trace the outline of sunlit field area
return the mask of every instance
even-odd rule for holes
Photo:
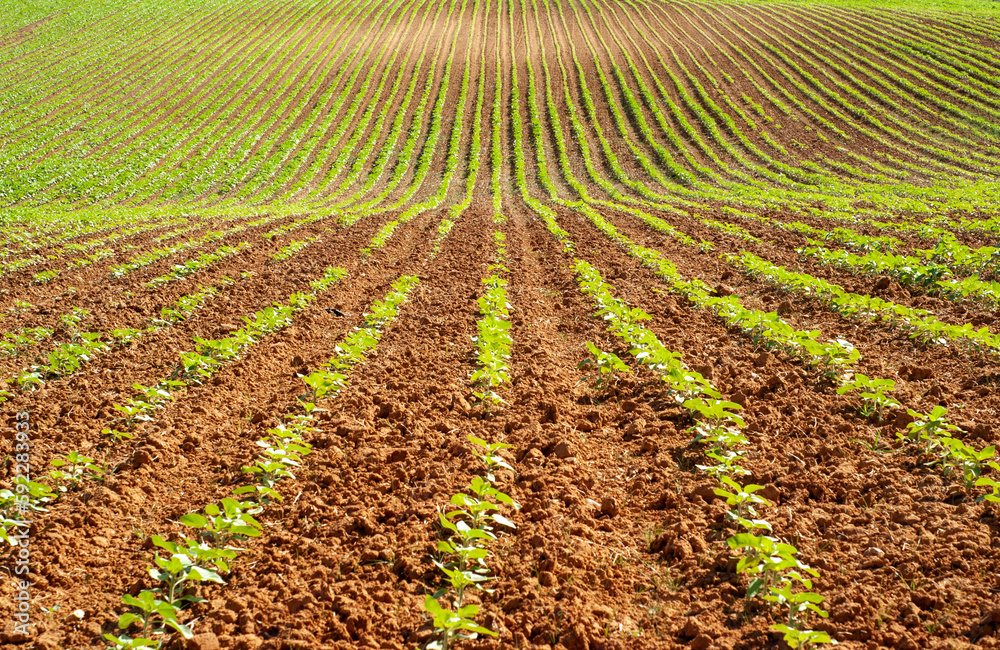
[[[0,398],[5,416],[0,474],[0,648],[217,650],[506,648],[742,650],[780,648],[1000,648],[1000,457],[996,453],[1000,376],[1000,3],[985,0],[889,1],[541,0],[0,1]]]

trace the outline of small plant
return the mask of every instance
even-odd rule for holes
[[[199,566],[193,557],[185,553],[174,553],[168,558],[163,558],[157,553],[154,559],[155,568],[151,568],[147,571],[153,579],[163,583],[158,588],[160,595],[166,597],[166,602],[170,604],[177,610],[189,602],[203,602],[202,598],[186,593],[189,583],[208,582],[215,582],[220,584],[224,582],[216,571]],[[187,635],[183,633],[185,637],[189,639],[190,630]]]
[[[143,330],[132,328],[126,328],[122,329],[115,329],[110,332],[112,338],[117,345],[123,345],[142,336],[144,332]]]
[[[843,384],[837,391],[838,396],[851,391],[860,391],[859,396],[862,400],[862,404],[858,411],[865,418],[875,415],[882,418],[887,408],[900,406],[899,402],[885,395],[885,391],[890,391],[895,388],[896,382],[886,379],[872,379],[862,374],[856,374],[851,382]]]
[[[231,544],[241,542],[253,537],[259,537],[262,533],[262,526],[252,517],[263,510],[262,505],[249,501],[241,502],[228,497],[222,499],[220,505],[208,504],[202,513],[191,513],[180,517],[180,523],[193,528],[200,529],[198,534],[203,538],[211,541],[213,548],[220,549],[241,550]]]
[[[718,462],[714,465],[696,465],[697,468],[705,472],[710,476],[720,481],[723,476],[729,476],[748,475],[749,471],[742,467],[738,462],[744,458],[744,452],[732,450],[714,449],[709,449],[704,454],[709,458]]]
[[[470,435],[466,437],[473,444],[472,452],[475,457],[480,460],[486,472],[486,477],[488,481],[493,482],[496,480],[494,474],[499,468],[514,470],[497,452],[504,449],[513,449],[513,446],[503,443],[489,443],[479,438]]]
[[[320,369],[301,378],[310,390],[313,403],[331,394],[335,394],[341,390],[347,384],[347,376],[341,373],[334,371],[329,371]]]
[[[983,500],[995,503],[1000,503],[1000,482],[994,478],[982,476],[975,481],[975,486],[988,488],[992,491],[983,495],[976,499],[977,503]],[[995,472],[1000,473],[1000,465],[996,462],[991,462],[987,464]]]
[[[430,614],[437,636],[427,647],[446,650],[458,639],[473,639],[483,633],[494,637],[498,634],[478,624],[472,619],[479,611],[478,605],[465,605],[465,595],[468,588],[481,589],[489,577],[486,559],[489,555],[488,546],[497,538],[492,523],[514,529],[516,524],[499,513],[501,503],[516,510],[521,507],[507,495],[492,486],[494,471],[500,467],[510,467],[496,452],[511,446],[501,443],[490,443],[469,435],[477,458],[482,462],[487,478],[475,477],[469,482],[468,493],[456,493],[450,500],[458,509],[439,513],[440,526],[451,538],[439,541],[436,548],[449,559],[433,562],[446,577],[447,586],[434,594],[425,596],[424,609]]]
[[[75,451],[63,456],[54,458],[49,463],[58,469],[50,471],[49,476],[58,481],[67,481],[76,482],[82,478],[99,479],[103,478],[104,469],[95,463],[94,460]]]
[[[318,240],[318,237],[314,237],[304,240],[291,240],[290,243],[271,256],[271,259],[278,262],[287,260],[305,248]]]
[[[827,612],[818,606],[823,600],[823,596],[811,591],[793,591],[792,587],[794,583],[798,583],[807,590],[812,588],[812,581],[791,570],[791,572],[785,574],[776,586],[770,587],[769,593],[763,597],[770,602],[785,606],[787,613],[787,620],[786,624],[772,625],[772,629],[788,634],[790,630],[800,630],[803,623],[801,619],[803,613],[808,610],[814,612],[824,619],[828,616]]]
[[[745,421],[738,415],[731,411],[743,408],[739,404],[723,400],[696,398],[684,401],[683,406],[691,411],[697,417],[696,424],[687,430],[695,434],[695,442],[708,442],[713,443],[713,450],[729,449],[737,445],[747,444],[747,440],[738,429],[745,426]]]
[[[478,335],[475,339],[477,367],[470,378],[475,388],[473,395],[485,408],[488,404],[507,404],[495,390],[502,384],[510,381],[507,361],[510,357],[513,341],[509,332],[512,323],[508,322],[510,305],[507,300],[506,286],[508,282],[495,275],[484,279],[483,283],[488,286],[486,294],[478,299],[481,317],[477,322]]]
[[[33,275],[33,279],[36,284],[46,283],[50,281],[58,276],[60,272],[55,270],[45,270],[47,271],[40,272]]]
[[[927,453],[932,453],[935,448],[940,446],[942,437],[951,437],[951,432],[961,432],[960,428],[949,423],[946,417],[947,409],[937,404],[930,413],[923,414],[908,408],[907,413],[915,420],[908,424],[906,430],[896,435],[907,444],[924,444]]]
[[[799,571],[806,572],[817,578],[820,574],[803,563],[796,557],[798,550],[794,546],[780,542],[775,538],[764,536],[757,536],[747,533],[739,533],[727,539],[728,546],[733,550],[740,550],[744,553],[737,564],[737,573],[747,573],[754,577],[747,588],[746,597],[748,601],[759,595],[768,595],[770,588],[780,581],[779,576],[784,572],[794,572],[797,576]]]
[[[771,626],[771,628],[784,634],[783,639],[790,647],[796,650],[806,650],[814,645],[821,644],[837,644],[838,642],[830,637],[827,632],[820,631],[802,630],[786,625],[777,624]]]
[[[734,480],[727,476],[720,476],[720,482],[723,487],[715,488],[714,493],[723,498],[732,509],[726,512],[728,519],[751,531],[761,529],[771,530],[771,526],[767,521],[760,519],[755,506],[767,506],[771,505],[769,501],[755,493],[765,486],[753,484],[742,486]]]
[[[59,320],[66,330],[75,334],[78,326],[90,315],[90,311],[87,309],[78,307],[74,307],[72,311],[61,316]]]
[[[137,637],[130,637],[126,633],[117,637],[106,632],[102,637],[111,644],[110,648],[117,650],[130,650],[138,648],[162,648],[162,640],[158,641],[149,637],[167,633],[171,630],[178,632],[187,639],[194,636],[189,628],[181,624],[177,619],[177,609],[172,603],[159,599],[153,591],[143,590],[136,597],[126,594],[122,596],[122,603],[136,609],[136,613],[128,612],[120,616],[117,625],[120,630],[127,630],[132,624],[137,624],[142,628]]]
[[[174,376],[179,376],[194,383],[201,383],[201,380],[209,378],[222,363],[214,358],[202,355],[196,352],[182,352],[180,355],[180,366]]]
[[[577,368],[593,365],[597,372],[594,386],[596,390],[606,390],[614,376],[614,372],[631,373],[628,367],[615,353],[604,352],[588,341],[585,345],[590,353],[591,357],[581,362]]]
[[[124,440],[129,440],[134,438],[134,435],[130,433],[121,431],[111,428],[104,428],[101,433],[114,442],[120,442]]]
[[[8,534],[11,527],[24,525],[28,521],[27,517],[32,513],[47,511],[45,505],[55,500],[57,496],[48,485],[44,483],[31,481],[24,475],[19,475],[12,480],[12,489],[0,489],[0,539],[14,545]]]

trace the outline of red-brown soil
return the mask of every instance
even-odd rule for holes
[[[235,279],[188,319],[94,358],[78,373],[11,396],[4,405],[6,449],[13,445],[15,413],[31,411],[32,467],[38,477],[53,456],[79,450],[110,468],[105,480],[73,484],[30,526],[33,637],[18,635],[10,617],[14,580],[0,581],[0,649],[101,648],[124,610],[121,595],[151,588],[152,536],[188,534],[178,518],[232,494],[268,430],[299,410],[303,373],[321,366],[401,274],[421,280],[346,389],[322,404],[312,452],[279,489],[284,499],[258,515],[265,533],[249,541],[220,584],[197,588],[204,601],[184,609],[196,639],[170,638],[167,647],[196,649],[423,648],[432,637],[422,600],[443,584],[435,564],[440,512],[479,470],[467,436],[514,445],[496,483],[523,506],[491,549],[489,592],[474,592],[480,622],[499,636],[460,643],[459,648],[680,648],[744,650],[784,647],[761,600],[746,601],[747,582],[725,540],[736,531],[704,471],[704,445],[692,442],[692,419],[651,373],[637,366],[598,392],[583,369],[587,341],[629,359],[576,283],[573,254],[595,265],[620,299],[652,316],[644,325],[727,397],[745,407],[748,481],[762,485],[772,531],[821,574],[814,584],[830,617],[808,619],[848,648],[1000,648],[1000,509],[896,438],[908,421],[902,409],[883,419],[859,416],[858,403],[797,358],[764,349],[684,298],[590,223],[580,206],[587,201],[631,241],[662,253],[683,273],[804,330],[850,341],[863,355],[853,371],[898,382],[892,396],[918,412],[945,405],[963,440],[979,449],[998,443],[1000,358],[954,345],[920,345],[889,323],[843,318],[813,298],[791,295],[742,274],[719,256],[744,250],[861,293],[931,310],[941,321],[1000,329],[995,312],[816,264],[795,254],[806,238],[722,211],[742,201],[728,190],[747,179],[776,193],[744,211],[821,228],[848,227],[864,235],[888,234],[867,222],[849,225],[803,211],[846,196],[885,221],[997,216],[964,182],[989,176],[948,153],[996,163],[993,151],[967,152],[924,102],[893,81],[891,97],[924,119],[919,137],[893,137],[832,96],[841,72],[825,77],[809,51],[789,44],[784,54],[804,64],[797,72],[760,44],[789,38],[850,46],[852,28],[879,46],[882,63],[904,66],[897,81],[918,84],[920,76],[891,41],[925,34],[966,62],[989,58],[969,43],[998,32],[992,22],[798,6],[775,18],[767,5],[516,0],[472,21],[473,5],[435,24],[436,3],[406,11],[423,17],[394,30],[397,6],[368,31],[356,16],[333,30],[340,3],[326,3],[296,19],[297,5],[253,4],[171,21],[189,33],[154,35],[102,85],[89,79],[80,99],[120,90],[120,106],[100,110],[92,126],[115,141],[60,130],[74,83],[52,86],[42,113],[3,134],[2,148],[33,128],[58,130],[44,155],[128,158],[176,126],[180,134],[139,179],[112,194],[154,204],[171,195],[191,202],[172,205],[195,223],[201,209],[236,196],[268,196],[339,187],[354,159],[333,175],[333,164],[372,101],[392,106],[369,160],[393,146],[379,184],[356,196],[368,174],[280,219],[109,280],[115,257],[36,286],[31,279],[45,264],[0,277],[3,309],[27,299],[33,308],[4,316],[2,331],[57,325],[60,314],[82,306],[94,331],[144,326],[175,300],[228,277]],[[331,265],[349,273],[282,328],[133,429],[136,438],[112,444],[103,434],[118,404],[171,373],[196,339],[222,337],[253,313],[308,287]],[[804,187],[774,174],[804,161],[860,164],[846,152],[888,154],[910,184],[952,183],[961,199],[924,214],[867,201],[864,188]],[[504,233],[513,346],[505,405],[485,411],[472,396],[479,297],[494,258],[494,230]],[[385,245],[362,258],[377,232],[406,209],[384,210],[412,187],[454,36],[454,58],[437,144],[411,205],[435,193],[444,175],[466,51],[473,66],[455,176],[445,203],[401,223]],[[331,217],[266,241],[260,235],[351,196],[357,205],[383,192],[399,161],[409,166],[383,202],[346,229]],[[719,185],[661,186],[635,157],[637,151],[657,165],[661,145],[686,169],[709,167]],[[576,248],[568,255],[523,199],[514,165],[514,121],[522,125],[527,195],[552,209]],[[203,251],[244,241],[253,248],[182,280],[151,290],[144,283]],[[156,69],[155,42],[185,49],[203,40],[212,61],[184,53],[157,84],[129,86],[129,79]],[[500,221],[492,214],[490,143],[494,92],[501,108]],[[248,160],[255,170],[243,179],[214,177],[201,196],[188,196],[169,177],[189,179]],[[782,126],[766,126],[785,154],[727,109],[718,94],[732,83],[732,100],[764,127],[743,94]],[[626,51],[690,157],[661,132],[622,51]],[[0,363],[8,378],[70,335],[60,329],[52,339]],[[638,208],[715,249],[682,245],[627,212]],[[447,210],[462,198],[471,155],[482,161],[471,208],[456,217]],[[355,69],[361,65],[352,93],[373,73],[356,110],[330,109]],[[412,73],[420,76],[397,143],[385,142]],[[76,194],[70,178],[11,199],[15,203]],[[159,229],[115,242],[130,258],[155,248]],[[470,133],[478,83],[485,87],[481,151],[472,151]],[[762,242],[747,242],[705,226],[701,217],[738,224]],[[592,169],[570,127],[563,83],[588,140]],[[320,240],[282,263],[270,257],[289,242],[317,236]],[[971,247],[993,244],[996,238],[952,225],[958,239]],[[785,115],[767,94],[776,82],[798,100]],[[986,60],[975,70],[980,89],[1000,86]],[[986,120],[991,114],[958,93],[947,100]],[[907,253],[934,243],[891,230]],[[618,166],[605,157],[590,117],[598,120]],[[226,26],[244,19],[268,48]],[[546,83],[562,123],[560,138],[547,112]],[[27,172],[37,161],[5,160],[0,171]],[[596,108],[588,116],[574,51]],[[0,467],[0,487],[16,475],[9,455]],[[413,159],[400,161],[403,141],[416,133]],[[424,113],[415,110],[428,78],[432,91]],[[456,223],[432,255],[444,218]],[[228,76],[244,60],[254,60],[245,77]],[[262,218],[277,206],[260,205],[248,220]],[[927,160],[928,145],[942,146],[941,159]],[[517,69],[520,113],[511,111]],[[625,115],[621,137],[610,101]],[[542,122],[535,136],[527,106]]]

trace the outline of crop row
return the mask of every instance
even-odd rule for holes
[[[977,275],[958,279],[953,278],[951,268],[945,264],[927,263],[919,257],[885,254],[873,251],[860,256],[846,251],[832,251],[820,246],[810,246],[796,250],[799,254],[827,265],[831,265],[857,274],[887,276],[897,279],[901,284],[921,288],[932,294],[938,294],[953,300],[970,300],[983,302],[988,309],[1000,302],[1000,283],[980,280]]]
[[[949,67],[933,75],[911,55],[912,41],[899,46],[864,32],[866,67],[847,54],[827,15],[815,8],[770,19],[764,8],[739,9],[743,23],[716,18],[685,2],[672,10],[641,0],[618,4],[587,0],[538,0],[520,5],[521,25],[511,33],[533,34],[526,66],[535,67],[562,75],[562,87],[547,75],[545,93],[569,123],[590,177],[614,203],[642,211],[660,205],[698,209],[717,201],[742,201],[755,208],[782,207],[802,210],[822,200],[831,212],[845,211],[860,198],[884,207],[907,206],[930,212],[938,205],[980,208],[996,202],[995,192],[980,192],[996,158],[993,145],[977,148],[975,134],[992,138],[990,104],[983,99],[992,79],[972,57],[967,81],[955,74],[955,53],[941,55]],[[447,100],[450,72],[439,80],[434,70],[451,69],[455,53],[439,56],[458,33],[480,36],[484,50],[491,37],[500,48],[500,34],[476,4],[467,23],[467,1],[433,5],[414,0],[390,3],[340,3],[330,9],[331,22],[319,30],[309,9],[299,7],[283,13],[270,34],[255,26],[239,45],[223,44],[225,29],[244,14],[234,8],[193,32],[164,35],[174,48],[200,42],[219,57],[185,57],[156,75],[166,91],[191,78],[202,81],[170,102],[152,105],[153,91],[130,94],[81,118],[66,111],[74,85],[67,83],[54,113],[37,115],[51,143],[21,160],[8,160],[5,170],[46,180],[22,188],[32,201],[85,197],[137,202],[191,196],[231,206],[243,201],[303,200],[303,212],[320,203],[355,214],[382,209],[407,210],[433,174],[437,197],[462,165],[446,152],[444,172],[431,171],[439,125],[449,119],[435,109]],[[113,83],[126,85],[129,71],[153,72],[146,52],[123,63]],[[801,137],[833,143],[843,155],[818,152],[806,158]],[[943,172],[949,180],[929,191],[897,180],[919,178]],[[454,32],[433,44],[415,35],[442,27]],[[456,103],[454,125],[473,116],[468,101]],[[952,95],[923,91],[911,79],[930,80]],[[945,113],[942,124],[926,129],[921,123],[932,110]],[[807,136],[785,137],[788,120],[803,123]],[[264,2],[245,12],[260,17],[281,13]],[[110,87],[92,79],[85,92],[96,99]],[[171,118],[187,109],[198,116],[175,129]],[[298,20],[307,27],[279,37],[280,27]],[[562,50],[568,42],[575,76],[568,76]],[[877,141],[876,151],[859,147],[858,135]],[[248,53],[256,48],[268,54],[259,66]],[[27,149],[25,131],[17,131],[17,146]],[[586,79],[592,73],[599,86],[593,96]],[[401,103],[396,101],[408,75],[411,81]],[[585,201],[596,206],[605,199],[596,192]],[[463,79],[476,65],[466,56]],[[547,60],[549,43],[556,44],[555,58]],[[877,116],[875,108],[891,108],[889,116]],[[41,172],[42,161],[52,159],[52,168]],[[469,148],[469,170],[478,157]]]
[[[199,585],[211,582],[223,584],[222,573],[228,572],[230,563],[242,549],[238,545],[262,534],[263,526],[254,518],[268,506],[282,500],[276,486],[282,479],[293,478],[293,472],[311,451],[311,445],[305,438],[318,431],[315,427],[316,403],[303,403],[305,414],[288,416],[288,420],[267,431],[268,435],[257,442],[262,449],[254,462],[241,468],[254,482],[233,489],[233,498],[223,498],[219,505],[210,504],[200,511],[181,516],[180,523],[194,530],[195,538],[181,537],[174,543],[155,535],[154,544],[168,552],[169,557],[154,557],[156,568],[149,571],[158,584],[134,596],[124,595],[122,601],[135,610],[121,615],[117,623],[122,635],[104,635],[114,648],[161,647],[164,640],[151,638],[174,630],[189,639],[192,635],[191,628],[179,621],[180,614],[190,602],[198,602],[196,595]],[[362,327],[349,335],[329,364],[347,373],[352,366],[363,362],[365,355],[373,350],[383,330],[395,317],[398,306],[416,283],[416,278],[405,276],[395,282],[383,301],[376,301],[365,316]],[[315,288],[321,290],[345,275],[342,270],[330,269]],[[140,628],[137,637],[125,633],[133,624]],[[309,301],[295,300],[303,305]],[[368,336],[358,336],[363,330]]]
[[[942,345],[952,341],[967,345],[974,349],[995,352],[1000,350],[1000,337],[990,333],[989,328],[985,326],[977,330],[970,324],[950,325],[934,318],[928,311],[909,307],[871,296],[848,292],[838,285],[804,273],[790,271],[744,251],[740,256],[727,256],[728,261],[748,274],[788,292],[815,295],[835,310],[844,315],[866,318],[880,318],[903,329],[911,337],[930,344]]]
[[[729,549],[741,552],[736,572],[752,576],[745,595],[748,602],[759,595],[766,601],[785,607],[785,617],[771,628],[784,634],[785,641],[799,649],[809,644],[832,643],[829,633],[806,629],[804,613],[808,610],[826,618],[827,613],[818,606],[824,598],[812,590],[813,583],[806,575],[818,577],[819,573],[797,558],[798,549],[773,537],[756,534],[762,530],[773,532],[772,525],[760,517],[758,508],[772,504],[757,494],[764,486],[752,484],[741,485],[733,477],[750,473],[739,464],[745,455],[738,447],[749,443],[739,429],[746,424],[736,412],[741,406],[724,400],[708,379],[686,367],[679,354],[667,350],[652,332],[638,323],[651,317],[615,297],[596,269],[585,261],[577,259],[574,264],[581,290],[594,299],[596,314],[607,322],[609,331],[620,338],[636,361],[651,370],[668,385],[675,401],[689,412],[695,423],[689,430],[695,434],[695,442],[711,443],[705,455],[717,464],[698,466],[719,481],[714,491],[732,508],[726,513],[727,520],[744,530],[726,538]],[[598,350],[595,345],[587,344],[598,366],[605,370],[623,369],[623,364],[616,355]]]

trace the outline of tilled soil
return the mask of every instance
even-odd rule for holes
[[[1000,359],[953,345],[921,345],[889,323],[845,319],[813,298],[790,295],[742,273],[719,256],[744,251],[859,292],[930,310],[941,321],[1000,329],[994,312],[814,263],[795,254],[805,237],[725,213],[718,191],[680,214],[651,199],[678,188],[660,187],[637,158],[668,150],[688,172],[706,167],[722,184],[800,159],[773,155],[770,137],[804,142],[801,160],[850,162],[840,141],[820,137],[820,119],[838,121],[834,99],[805,96],[770,134],[749,129],[746,142],[701,120],[697,87],[753,81],[737,93],[756,103],[785,69],[771,53],[754,60],[734,48],[793,36],[803,23],[821,30],[825,42],[850,42],[837,31],[860,23],[879,30],[893,17],[835,10],[792,12],[771,26],[755,9],[676,4],[552,3],[516,2],[473,21],[471,12],[435,24],[436,4],[396,31],[392,14],[367,32],[353,16],[334,34],[313,34],[291,8],[232,8],[177,43],[207,39],[225,64],[208,77],[124,92],[116,156],[162,129],[201,91],[254,86],[192,116],[217,120],[233,111],[243,120],[213,126],[225,142],[185,130],[173,154],[190,163],[252,142],[242,158],[268,197],[295,189],[329,205],[358,205],[383,191],[398,166],[400,177],[376,208],[343,230],[334,215],[266,241],[259,235],[311,213],[312,207],[108,280],[114,258],[33,286],[34,266],[0,278],[5,312],[22,298],[34,306],[5,316],[4,330],[43,326],[58,330],[53,338],[0,362],[7,378],[67,339],[58,318],[76,306],[90,311],[84,330],[145,327],[163,308],[209,284],[221,290],[189,318],[89,360],[82,371],[7,400],[5,439],[13,445],[15,413],[30,410],[33,473],[40,475],[53,457],[76,450],[98,460],[107,475],[71,485],[30,525],[33,637],[18,634],[4,606],[0,648],[99,648],[125,608],[121,598],[155,586],[147,571],[157,550],[151,537],[191,534],[178,520],[243,486],[261,438],[300,408],[304,375],[320,367],[396,279],[407,273],[421,280],[370,356],[336,397],[322,402],[312,452],[279,488],[284,498],[259,515],[264,534],[247,542],[220,585],[202,586],[183,616],[198,636],[166,645],[190,649],[424,648],[433,636],[422,602],[443,585],[436,543],[443,538],[439,514],[481,469],[467,437],[511,444],[496,484],[522,505],[491,549],[489,590],[470,595],[495,638],[462,642],[460,648],[784,648],[765,603],[746,599],[748,581],[726,541],[736,530],[705,471],[705,446],[693,441],[691,416],[649,371],[634,368],[599,391],[585,368],[586,342],[629,359],[576,281],[573,255],[592,263],[619,298],[651,315],[644,325],[723,395],[744,408],[747,482],[760,484],[773,536],[798,547],[801,559],[820,573],[813,585],[830,617],[808,619],[848,648],[1000,648],[1000,510],[926,456],[898,443],[909,416],[861,417],[857,402],[799,359],[763,348],[684,298],[570,207],[596,199],[604,218],[632,241],[662,253],[687,279],[699,279],[750,308],[777,312],[794,327],[849,341],[863,355],[853,371],[897,382],[892,397],[921,413],[941,404],[977,450],[998,443]],[[243,318],[304,290],[331,265],[349,272],[282,328],[198,385],[183,390],[128,440],[111,443],[103,429],[119,425],[114,406],[173,373],[196,337],[220,338],[243,326]],[[427,142],[445,69],[443,54],[415,68],[421,50],[448,52],[454,36],[455,56],[436,148],[426,156],[428,176],[409,204],[433,195],[451,161],[447,155],[467,50],[474,70],[463,123],[469,127],[478,82],[486,85],[480,152],[462,132],[457,171],[445,202],[400,224],[386,245],[361,258],[376,232],[404,211],[382,209],[410,192]],[[504,233],[513,348],[504,405],[484,410],[472,388],[481,279],[494,272],[495,229]],[[645,99],[618,125],[599,77],[609,76],[609,95],[642,94],[634,76],[610,74],[625,52],[654,75],[665,65],[680,79],[650,93],[677,106],[664,120],[689,123],[686,157],[662,133],[643,134],[638,121],[657,124]],[[376,186],[357,193],[368,173],[347,182],[353,160],[333,166],[373,101],[393,106],[367,160],[385,156],[386,166]],[[225,26],[240,19],[283,32],[280,41],[307,47],[281,66],[282,52],[264,53],[255,77],[231,78],[228,64],[257,51]],[[181,280],[151,290],[143,284],[197,253],[244,241],[252,248]],[[920,159],[924,139],[876,141],[862,119],[851,120],[851,150],[882,152],[906,163]],[[488,150],[493,93],[501,94],[501,220],[493,221]],[[546,106],[546,82],[559,112],[575,101],[596,166],[588,168],[566,117],[560,145]],[[530,196],[551,207],[576,248],[568,255],[521,199],[521,183]],[[715,250],[683,246],[625,211],[639,207]],[[757,210],[769,218],[829,229],[843,224],[792,208]],[[470,210],[453,216],[473,154],[482,161]],[[397,142],[386,139],[412,73],[420,76]],[[510,144],[513,120],[521,120],[528,178],[517,179]],[[241,195],[248,186],[221,177],[209,183],[208,205]],[[116,242],[133,258],[156,247],[153,230]],[[710,228],[699,217],[735,222],[761,241],[744,241]],[[378,50],[386,42],[384,59],[364,58],[349,89],[351,48]],[[321,239],[282,263],[270,259],[283,245],[317,235]],[[134,106],[171,97],[132,133]],[[31,37],[38,24],[0,38],[0,51]],[[597,143],[596,120],[621,164],[614,169]],[[892,230],[907,254],[934,244]],[[142,51],[120,74],[146,69],[156,57]],[[307,179],[285,174],[275,156],[313,172]],[[628,206],[605,194],[631,195],[638,182],[650,191]],[[518,70],[521,114],[512,114],[511,71]],[[987,234],[957,233],[971,247],[995,243]],[[39,160],[74,145],[67,130]],[[477,61],[479,30],[489,35],[485,67]],[[0,602],[14,603],[15,582],[0,582]],[[323,101],[303,100],[303,85],[316,84]],[[16,474],[10,455],[0,468],[5,486]],[[316,21],[336,15],[338,3],[323,3]],[[413,134],[415,158],[402,160],[403,142]],[[445,217],[456,224],[433,253]],[[885,234],[870,224],[851,224],[859,234]],[[170,243],[197,237],[214,226],[207,223]],[[592,115],[580,105],[587,92],[598,99]],[[426,83],[432,97],[421,114],[416,109]],[[900,221],[923,216],[894,212],[879,218]],[[363,88],[336,108],[333,97]],[[531,129],[529,104],[544,126]],[[304,134],[287,149],[283,134]],[[923,104],[915,112],[939,126]],[[408,54],[389,65],[392,48]],[[274,122],[264,109],[284,106]],[[158,202],[170,184],[146,196]],[[527,90],[530,64],[537,93]],[[891,31],[911,34],[913,21]],[[536,166],[547,158],[546,182]]]
[[[360,265],[356,251],[376,225],[337,233],[283,271],[284,283],[265,272],[219,312],[206,312],[176,333],[100,359],[85,376],[51,384],[31,400],[40,457],[71,449],[125,463],[102,485],[86,484],[62,496],[32,527],[32,553],[46,558],[34,574],[37,603],[48,610],[38,623],[38,647],[92,647],[120,612],[120,594],[152,586],[142,569],[153,556],[150,534],[182,533],[177,517],[228,494],[255,453],[253,441],[292,411],[303,386],[295,373],[323,362],[368,304],[402,273],[416,273],[422,281],[378,346],[378,354],[351,375],[351,385],[327,405],[304,468],[281,488],[287,499],[260,516],[266,530],[235,563],[225,585],[202,588],[206,603],[190,607],[196,631],[232,648],[337,647],[409,648],[430,638],[421,601],[441,580],[433,564],[437,511],[478,471],[466,435],[512,443],[515,473],[501,472],[497,482],[522,504],[515,533],[503,535],[494,549],[492,593],[482,593],[483,623],[500,634],[500,645],[582,648],[708,646],[731,648],[771,647],[776,639],[759,604],[744,605],[745,577],[738,575],[724,539],[733,532],[712,481],[694,466],[703,461],[702,446],[692,444],[689,419],[648,375],[626,376],[599,394],[577,369],[586,340],[623,355],[577,286],[568,259],[537,220],[516,212],[506,224],[514,348],[509,406],[487,414],[469,404],[476,305],[491,243],[489,217],[465,214],[434,259],[427,258],[436,215],[419,216],[378,255]],[[817,624],[849,646],[944,647],[961,638],[996,647],[997,511],[969,499],[960,481],[906,452],[882,452],[867,447],[877,433],[891,446],[898,425],[862,420],[849,402],[796,360],[761,352],[709,315],[663,293],[665,285],[572,212],[558,215],[583,257],[595,264],[620,298],[651,313],[650,329],[726,395],[745,404],[750,444],[747,466],[773,506],[765,511],[776,535],[797,545],[805,561],[822,573],[814,588],[825,596],[830,618]],[[288,294],[329,264],[343,265],[351,275],[325,293],[292,327],[271,336],[202,387],[190,389],[130,442],[111,448],[99,435],[109,399],[168,372],[184,339]],[[907,364],[938,369],[929,378],[900,380],[899,398],[916,408],[964,403],[959,420],[977,446],[997,442],[989,416],[998,407],[995,387],[969,385],[957,354],[907,345]],[[874,375],[898,364],[898,344],[872,327],[864,365]],[[674,256],[683,272],[710,278],[716,264]],[[838,317],[802,306],[804,317],[824,328]]]

